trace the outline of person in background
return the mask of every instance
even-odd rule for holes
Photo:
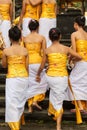
[[[20,29],[16,26],[13,26],[9,31],[9,37],[11,41],[12,45],[12,46],[3,50],[2,63],[2,65],[3,67],[8,69],[7,75],[6,78],[6,107],[5,120],[8,124],[11,129],[12,130],[20,130],[20,120],[24,110],[24,106],[27,99],[26,98],[26,94],[28,87],[28,72],[29,74],[28,65],[28,53],[27,49],[19,45],[19,41],[21,37],[21,33]]]
[[[18,26],[19,26],[20,29],[21,25],[22,24],[23,31],[22,29],[23,33],[23,36],[27,36],[30,32],[29,27],[28,29],[28,24],[31,19],[33,19],[38,20],[39,18],[39,5],[33,6],[30,1],[31,0],[23,0],[22,9],[20,17]]]
[[[52,42],[51,46],[46,49],[45,52],[41,65],[41,66],[38,71],[37,73],[37,77],[36,78],[37,82],[40,82],[41,78],[40,79],[40,74],[43,69],[46,62],[47,60],[48,62],[48,69],[46,71],[46,75],[47,81],[49,85],[50,89],[49,104],[49,106],[48,113],[54,115],[54,119],[56,120],[57,124],[57,130],[61,130],[61,123],[63,112],[63,102],[65,98],[65,94],[68,87],[68,74],[66,65],[67,63],[68,55],[72,55],[70,56],[74,57],[74,60],[81,60],[81,56],[68,47],[65,46],[60,44],[59,39],[60,41],[61,34],[59,29],[57,28],[54,28],[50,29],[49,33],[49,37]]]
[[[77,18],[76,16],[74,23],[74,27],[76,31],[72,33],[71,38],[72,45],[72,49],[76,52],[81,56],[82,56],[82,60],[74,63],[74,67],[72,71],[71,72],[70,76],[70,80],[72,87],[74,93],[78,104],[78,106],[81,112],[86,112],[87,114],[87,32],[83,29],[85,25],[85,17],[83,16],[78,16]],[[71,112],[75,112],[77,110],[73,109],[72,108]],[[73,100],[72,96],[70,96],[70,100]]]
[[[40,27],[39,28],[39,34],[43,35],[46,39],[47,46],[48,48],[51,44],[51,42],[48,35],[49,33],[50,28],[55,27],[56,27],[56,19],[57,9],[57,5],[56,0],[38,0],[34,2],[35,1],[31,0],[31,3],[34,5],[38,5],[38,3],[41,3],[40,17],[39,20]]]
[[[8,32],[11,27],[12,18],[13,10],[12,0],[0,0],[0,31],[2,34],[3,39],[5,44],[5,48],[10,47],[11,42],[10,41],[8,36]]]
[[[29,28],[31,32],[30,34],[23,38],[24,40],[24,45],[27,49],[30,56],[29,59],[29,87],[27,92],[28,102],[29,112],[32,112],[33,111],[33,107],[37,107],[40,110],[42,110],[41,106],[39,106],[38,102],[42,101],[45,97],[46,89],[47,84],[45,79],[45,75],[44,70],[41,74],[41,81],[40,83],[36,82],[36,76],[37,72],[40,67],[40,66],[42,59],[42,55],[44,55],[44,51],[46,47],[46,43],[45,38],[41,35],[38,34],[39,22],[36,20],[31,20],[29,24]]]

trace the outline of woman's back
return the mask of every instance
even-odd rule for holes
[[[0,4],[9,4],[13,2],[10,0],[0,0]]]
[[[30,56],[29,60],[29,64],[36,63],[41,63],[42,59],[41,53],[42,49],[42,44],[44,39],[43,36],[40,35],[36,33],[34,34],[29,34],[24,40],[25,46],[27,49]]]
[[[77,31],[74,33],[76,40],[87,40],[87,32],[82,29],[78,31]]]
[[[15,47],[13,44],[12,46],[6,49],[5,48],[5,53],[7,57],[10,56],[18,55],[19,56],[26,56],[27,54],[27,49],[19,45],[15,45]]]
[[[56,1],[54,0],[42,0],[42,3],[56,3]]]

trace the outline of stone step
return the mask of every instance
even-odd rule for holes
[[[64,39],[64,38],[60,40],[60,43],[66,46],[70,46],[71,44],[71,40],[69,39]]]
[[[2,84],[0,86],[0,106],[1,108],[5,107],[5,86],[6,85]],[[43,101],[38,104],[41,105],[43,109],[47,109],[47,108],[49,104],[49,91],[46,92],[46,97]],[[64,104],[63,102],[64,109],[69,109],[74,108],[74,105],[72,104],[70,103],[72,102],[64,101]],[[28,108],[27,102],[26,101],[26,106],[24,107]]]
[[[34,113],[30,114],[29,115],[27,108],[24,112],[25,119],[26,121],[31,120],[41,120],[46,121],[53,120],[53,116],[48,116],[48,114],[47,110],[37,111],[36,110],[32,112]],[[76,119],[76,114],[74,113],[72,113],[68,110],[69,111],[65,110],[63,116],[63,120],[70,121],[75,121]],[[4,122],[5,118],[5,109],[1,108],[0,109],[0,121],[1,123],[3,119]],[[82,117],[83,121],[87,121],[87,114],[82,114]]]
[[[0,84],[0,95],[1,97],[1,93],[5,93],[5,84]]]
[[[49,104],[49,98],[47,96],[43,101],[39,102],[39,105],[45,110],[48,108]],[[64,109],[69,110],[74,108],[74,105],[69,101],[64,101],[63,106]],[[5,96],[0,96],[0,108],[5,108]],[[26,101],[25,108],[28,108],[28,103]]]
[[[4,73],[0,73],[0,84],[5,84],[6,76],[6,74]]]
[[[3,68],[0,62],[0,73],[7,73],[7,68]]]

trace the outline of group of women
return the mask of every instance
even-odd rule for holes
[[[85,32],[83,28],[85,24],[85,16],[79,16],[75,19],[74,24],[75,32],[71,36],[72,47],[70,48],[60,44],[61,34],[60,30],[56,26],[56,4],[55,0],[39,0],[35,1],[31,0],[23,0],[23,4],[19,22],[17,26],[8,27],[7,23],[11,22],[12,12],[11,14],[12,6],[12,0],[3,0],[3,2],[0,0],[0,4],[1,14],[2,18],[0,27],[4,26],[4,30],[11,44],[11,47],[8,41],[3,40],[5,45],[3,50],[2,63],[3,67],[7,67],[8,71],[6,81],[6,115],[5,117],[11,129],[12,130],[20,130],[20,122],[24,109],[24,105],[28,100],[29,112],[33,113],[33,107],[37,107],[39,110],[43,110],[41,106],[37,103],[45,98],[45,95],[48,85],[50,89],[49,102],[49,106],[48,113],[54,115],[54,119],[56,120],[57,124],[57,130],[61,130],[61,123],[63,111],[63,101],[66,100],[73,101],[74,99],[72,94],[69,88],[68,81],[68,76],[71,83],[73,92],[77,101],[77,104],[81,112],[87,113],[87,90],[86,85],[87,79],[87,71],[86,67],[87,61],[87,32]],[[67,63],[68,59],[71,64],[73,61],[74,67],[69,77],[67,71]],[[20,45],[20,40],[23,39],[23,46]],[[2,38],[5,39],[4,35],[2,31]],[[75,108],[72,112],[76,112]],[[22,31],[21,28],[21,23],[22,25]]]

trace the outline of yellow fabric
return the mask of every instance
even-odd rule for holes
[[[81,124],[82,123],[82,119],[80,111],[77,103],[75,97],[72,87],[70,81],[69,77],[68,80],[69,87],[71,91],[74,98],[74,102],[76,110],[76,114],[77,124]]]
[[[41,18],[56,18],[55,12],[55,8],[56,4],[55,3],[51,4],[45,4],[47,3],[43,4],[42,5],[42,11]]]
[[[0,60],[2,57],[2,50],[0,48]]]
[[[47,71],[47,75],[52,76],[67,76],[68,74],[66,67],[67,59],[67,55],[59,53],[51,53],[46,56],[48,56],[48,60],[49,66]]]
[[[28,100],[28,106],[30,106],[34,103],[32,102],[37,102],[35,101],[39,102],[45,99],[45,94],[39,94],[33,97]]]
[[[24,114],[22,114],[21,119],[21,121],[20,121],[22,125],[25,125],[25,119]]]
[[[41,63],[42,59],[41,54],[41,43],[25,43],[25,47],[27,48],[29,55],[29,64]]]
[[[83,59],[81,60],[86,61],[87,61],[87,40],[77,40],[76,43],[76,51],[81,55]]]
[[[12,130],[20,130],[20,122],[8,122],[8,124],[11,129]]]
[[[20,16],[18,17],[15,19],[14,18],[13,25],[17,25],[19,22]]]
[[[19,56],[15,55],[13,56],[8,56],[7,61],[8,59],[8,69],[7,78],[18,77],[28,77],[28,73],[25,67],[25,59],[26,61],[25,56]]]
[[[10,4],[0,4],[0,15],[3,21],[4,20],[10,20],[9,10],[10,6]]]
[[[39,14],[38,10],[39,6],[33,6],[29,4],[27,4],[26,7],[25,11],[24,18],[29,18],[27,17],[38,20],[39,18]]]
[[[56,120],[59,116],[62,112],[63,114],[63,108],[59,110],[55,110],[52,104],[50,103],[49,102],[49,107],[48,111],[50,114],[54,115],[54,118],[52,119]]]

